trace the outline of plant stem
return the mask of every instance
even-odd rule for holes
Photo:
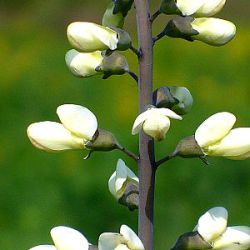
[[[160,10],[158,10],[151,16],[150,20],[152,24],[156,18],[161,14]]]
[[[127,71],[127,72],[136,82],[138,85],[138,77],[135,73],[131,71]]]
[[[153,38],[153,46],[155,43],[156,42],[166,35],[165,32],[165,30],[163,30],[163,31]]]
[[[154,203],[155,170],[154,142],[151,138],[143,133],[140,133],[139,142],[139,146],[140,158],[138,162],[139,170],[139,211],[138,234],[144,245],[145,250],[153,250],[153,225]],[[152,104],[152,88],[153,68],[152,70],[153,62],[152,33],[148,0],[135,0],[134,2],[136,10],[138,39],[141,55],[139,59],[139,80],[138,84],[139,92],[139,113],[145,111],[145,106]]]
[[[118,149],[124,153],[128,156],[136,161],[140,160],[139,159],[139,156],[130,151],[124,147],[120,146],[118,146]]]

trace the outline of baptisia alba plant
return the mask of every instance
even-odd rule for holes
[[[164,139],[166,134],[170,127],[170,120],[169,118],[180,120],[182,120],[182,117],[176,114],[176,113],[169,109],[165,108],[161,108],[149,107],[146,111],[140,114],[136,119],[133,125],[132,132],[133,136],[141,131],[139,130],[143,130],[143,132],[152,137],[156,140],[159,141]]]

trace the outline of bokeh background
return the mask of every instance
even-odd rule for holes
[[[138,142],[137,136],[131,136],[131,127],[137,114],[137,87],[128,75],[116,76],[104,81],[98,77],[79,79],[73,77],[65,66],[64,55],[70,46],[66,38],[66,26],[73,21],[90,21],[99,23],[109,0],[87,1],[83,0],[69,1],[64,0],[42,1],[34,0],[16,1],[0,0],[0,143],[0,249],[9,250],[24,250],[39,244],[52,243],[49,233],[50,229],[57,225],[68,225],[83,232],[90,242],[96,243],[100,233],[110,231],[118,231],[121,224],[127,224],[137,231],[137,212],[129,212],[125,207],[117,205],[107,189],[107,181],[115,168],[117,160],[121,157],[136,173],[136,167],[133,161],[119,152],[96,153],[87,161],[82,160],[86,152],[75,151],[55,154],[40,151],[32,146],[26,136],[26,127],[33,122],[47,120],[58,121],[55,111],[58,105],[65,103],[74,103],[83,105],[89,108],[97,115],[100,127],[110,130],[116,135],[120,142],[132,151],[137,152]],[[197,126],[206,118],[215,112],[224,111],[233,112],[237,117],[236,127],[250,126],[250,96],[249,73],[250,60],[249,45],[250,41],[249,22],[250,0],[228,0],[226,6],[218,16],[233,21],[237,27],[237,37],[225,47],[215,48],[198,42],[190,43],[182,40],[165,38],[159,41],[155,47],[154,60],[154,88],[164,85],[178,85],[188,87],[193,94],[194,104],[192,112],[184,118],[182,122],[174,121],[165,141],[156,144],[157,159],[171,152],[180,138],[193,134]],[[249,161],[232,161],[220,158],[209,158],[210,164],[207,168],[198,159],[174,159],[159,169],[156,184],[155,225],[155,249],[169,249],[180,234],[193,229],[200,215],[212,206],[224,206],[229,210],[229,225],[250,225],[249,209],[250,205],[250,170]],[[130,33],[136,46],[135,13],[132,9],[125,26]],[[167,22],[167,16],[161,16],[154,24],[154,34],[160,32]],[[125,52],[132,70],[137,71],[135,55]],[[156,10],[160,1],[151,1],[152,11]]]

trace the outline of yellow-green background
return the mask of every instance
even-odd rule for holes
[[[33,122],[47,120],[58,120],[55,111],[58,105],[65,103],[74,103],[83,105],[89,108],[97,115],[100,128],[108,129],[116,135],[120,142],[133,151],[137,152],[138,136],[131,136],[131,128],[137,113],[137,88],[130,76],[115,76],[107,80],[102,80],[98,77],[83,79],[74,78],[64,64],[64,54],[70,48],[66,36],[66,28],[69,23],[76,20],[99,22],[108,0],[78,1],[55,0],[35,1],[14,1],[0,0],[0,7],[0,197],[0,250],[24,250],[39,244],[52,243],[48,230],[57,225],[67,225],[82,231],[91,243],[96,243],[100,233],[106,231],[118,231],[121,224],[126,224],[137,230],[137,212],[131,213],[124,207],[118,205],[108,192],[107,181],[114,170],[117,161],[120,157],[136,172],[136,167],[133,161],[119,152],[96,153],[87,161],[82,160],[86,152],[75,151],[55,154],[51,154],[40,151],[32,146],[26,137],[26,127]],[[250,41],[249,22],[250,0],[228,0],[226,6],[219,16],[233,21],[237,27],[237,37],[229,44],[220,48],[210,47],[199,42],[189,43],[185,41],[165,38],[156,43],[154,57],[154,87],[165,85],[181,85],[189,88],[195,98],[192,112],[181,121],[172,121],[170,130],[165,141],[156,144],[157,159],[162,157],[173,150],[178,140],[193,133],[198,125],[211,114],[221,111],[232,111],[237,117],[236,127],[250,126],[249,45]],[[157,175],[155,213],[155,241],[156,249],[169,249],[181,233],[192,230],[199,216],[211,206],[224,206],[229,210],[229,225],[250,225],[249,207],[250,203],[250,170],[249,161],[234,161],[218,158],[211,158],[208,168],[197,159],[174,159],[160,168]],[[131,10],[126,26],[136,44],[135,17]],[[166,16],[162,16],[155,22],[154,33],[160,32],[166,23]],[[137,72],[136,56],[126,53],[131,69]],[[152,10],[156,10],[160,1],[152,1]]]

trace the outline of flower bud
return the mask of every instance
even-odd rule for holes
[[[130,9],[131,9],[132,3],[133,5],[134,0],[113,0],[113,2],[115,6],[113,12],[114,14],[121,13],[122,13],[123,17],[125,17]]]
[[[120,146],[113,134],[108,131],[102,130],[103,129],[98,129],[93,139],[93,140],[86,142],[85,145],[86,148],[92,151],[111,151],[115,149],[118,149]]]
[[[124,24],[124,17],[121,12],[117,12],[115,15],[114,12],[115,5],[112,1],[108,6],[103,16],[102,21],[102,25],[108,27],[110,26],[115,27],[122,28]]]
[[[129,67],[126,59],[125,56],[122,55],[116,52],[114,52],[107,56],[104,53],[102,62],[97,68],[96,66],[96,71],[101,72],[104,74],[103,79],[107,79],[109,76],[114,75],[121,75],[129,71]]]
[[[165,137],[166,132],[169,130],[170,126],[170,120],[169,118],[181,120],[183,118],[178,115],[169,109],[165,108],[158,108],[150,107],[148,110],[140,114],[136,119],[133,125],[132,132],[133,135],[138,133],[141,129],[148,135],[152,137],[156,140],[159,141],[164,139]]]
[[[114,197],[118,200],[127,192],[128,195],[129,189],[134,192],[133,193],[138,191],[139,180],[137,176],[128,168],[123,160],[119,159],[116,166],[116,171],[113,173],[108,182],[109,190]]]
[[[193,29],[197,31],[199,33],[198,34],[191,37],[195,40],[199,40],[210,45],[216,46],[220,46],[224,45],[233,39],[236,33],[236,29],[235,25],[231,22],[222,19],[216,18],[196,18],[191,24]]]
[[[65,60],[67,65],[69,69],[75,76],[80,77],[88,77],[99,74],[101,73],[95,70],[102,63],[103,59],[103,58],[100,51],[96,51],[91,53],[81,53],[77,51],[74,48],[66,53]]]
[[[215,240],[221,235],[223,234],[226,229],[227,225],[228,213],[226,209],[222,207],[215,207],[210,209],[204,214],[199,218],[197,226],[195,228],[205,241],[211,243]]]
[[[183,115],[189,113],[192,107],[193,101],[192,95],[191,94],[188,89],[184,87],[175,86],[171,86],[169,87],[171,95],[176,99],[174,100],[178,100],[178,103],[177,103],[170,108],[175,112],[180,115]]]
[[[171,109],[174,105],[178,103],[178,100],[174,98],[170,91],[169,87],[164,87],[166,86],[156,89],[153,93],[153,101],[154,105],[158,108],[162,108],[162,107]]]
[[[74,48],[83,52],[93,52],[98,50],[101,51],[109,49],[110,50],[124,50],[128,49],[131,45],[131,39],[128,33],[118,28],[111,28],[102,26],[94,23],[84,22],[74,22],[69,25],[67,31],[68,40],[73,47]]]
[[[28,137],[33,145],[38,148],[49,152],[62,151],[72,149],[84,149],[84,143],[83,139],[73,134],[65,128],[62,124],[55,122],[46,121],[44,122],[40,122],[29,125],[27,132]]]
[[[228,227],[224,233],[217,239],[216,240],[213,245],[213,249],[224,250],[230,249],[231,250],[248,250],[250,247],[250,227],[244,226],[236,226],[232,227]]]
[[[171,250],[192,250],[197,249],[201,250],[210,249],[212,248],[212,246],[202,238],[198,232],[187,232],[189,233],[185,233],[179,237],[175,245]]]
[[[170,15],[173,14],[181,14],[181,12],[178,8],[176,4],[177,4],[177,1],[175,0],[162,0],[161,3],[160,7],[160,11],[161,13],[170,14]]]

